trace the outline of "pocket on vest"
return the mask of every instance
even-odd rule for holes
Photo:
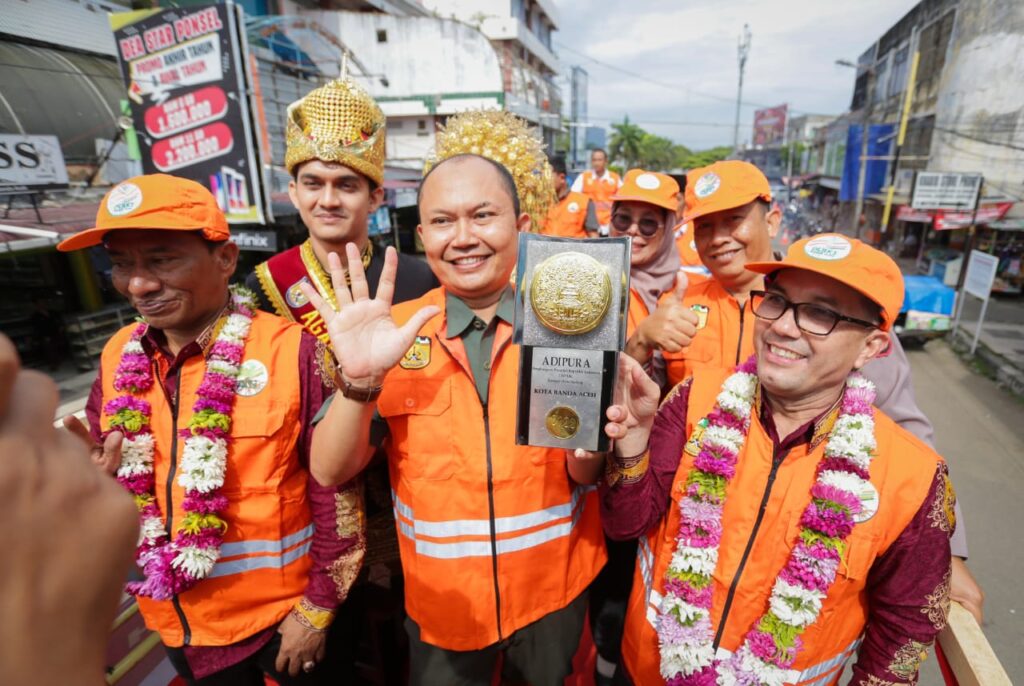
[[[394,442],[403,462],[401,469],[404,477],[416,480],[443,480],[452,477],[456,467],[452,441],[453,427],[451,378],[424,378],[414,379],[398,379],[390,381],[378,404],[378,411],[388,422],[391,432],[390,440]]]

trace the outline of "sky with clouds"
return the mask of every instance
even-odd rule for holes
[[[560,14],[560,29],[553,35],[554,47],[566,69],[577,63],[589,73],[589,121],[605,127],[627,115],[646,129],[695,149],[732,143],[738,70],[737,42],[744,23],[751,25],[752,41],[745,72],[739,140],[750,140],[754,109],[788,103],[795,113],[839,114],[850,106],[855,70],[834,64],[837,59],[854,60],[916,4],[916,0],[622,0],[553,0]],[[644,81],[590,61],[594,58],[664,85]]]

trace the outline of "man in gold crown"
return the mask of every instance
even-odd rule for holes
[[[368,236],[368,219],[383,201],[386,122],[382,110],[365,90],[345,76],[314,90],[288,107],[286,165],[292,176],[288,193],[310,235],[303,244],[278,254],[257,266],[245,284],[258,295],[261,309],[298,322],[325,343],[328,339],[323,320],[301,291],[300,284],[310,284],[324,300],[336,305],[334,289],[325,269],[329,252],[342,252],[346,243],[353,243],[359,249],[371,293],[375,293],[384,265],[384,253],[374,250]],[[366,472],[364,501],[357,504],[338,501],[339,531],[345,528],[346,511],[358,509],[366,534],[365,564],[383,563],[396,576],[399,570],[386,467],[382,463]],[[438,284],[425,263],[411,256],[399,255],[394,295],[395,303],[419,297]],[[351,637],[366,633],[367,586],[358,582],[333,621],[332,638],[338,633]],[[351,644],[337,660],[350,666],[355,652]],[[394,604],[401,609],[400,598]]]
[[[368,236],[369,217],[380,207],[384,197],[383,185],[386,129],[385,117],[379,106],[364,89],[345,76],[314,90],[288,107],[286,127],[287,145],[285,164],[292,177],[288,193],[310,235],[307,241],[258,265],[245,284],[259,296],[261,308],[302,324],[325,343],[328,339],[323,320],[301,292],[300,283],[310,283],[325,300],[335,304],[335,295],[325,268],[329,252],[343,252],[346,243],[354,243],[359,249],[371,292],[375,292],[384,263],[384,255],[374,251]],[[399,255],[395,303],[418,297],[438,284],[426,265],[412,256]]]
[[[322,483],[343,483],[360,472],[373,452],[374,436],[385,436],[405,585],[412,686],[489,686],[501,658],[506,678],[538,685],[561,684],[571,672],[586,613],[587,589],[605,561],[605,547],[592,486],[600,471],[563,450],[514,444],[519,346],[511,342],[514,292],[509,280],[517,260],[518,232],[531,229],[532,217],[543,218],[553,195],[550,171],[540,144],[522,121],[507,113],[474,112],[454,117],[438,136],[438,150],[420,187],[418,231],[430,265],[443,287],[392,309],[390,296],[396,261],[389,255],[375,299],[369,296],[356,245],[345,246],[352,286],[348,289],[338,256],[331,256],[331,270],[341,307],[337,312],[306,285],[302,288],[324,318],[341,371],[341,390],[331,398],[314,433],[315,477]]]

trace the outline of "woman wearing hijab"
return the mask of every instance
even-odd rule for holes
[[[661,386],[664,381],[664,366],[660,354],[649,349],[648,341],[657,338],[650,333],[646,333],[642,324],[656,310],[659,298],[664,294],[678,287],[685,291],[685,275],[679,278],[680,260],[673,233],[680,187],[675,180],[664,174],[637,169],[628,171],[622,186],[613,198],[610,232],[614,237],[629,236],[633,239],[630,268],[630,300],[627,322],[627,342],[625,352],[641,362],[651,362],[648,371]]]

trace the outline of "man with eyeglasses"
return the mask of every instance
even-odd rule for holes
[[[668,381],[665,391],[702,369],[726,369],[745,360],[754,351],[753,318],[749,293],[764,287],[764,276],[745,268],[748,263],[774,260],[771,243],[781,224],[781,212],[773,206],[769,182],[756,166],[743,161],[724,161],[690,171],[685,190],[685,219],[693,224],[696,249],[713,277],[707,281],[689,286],[681,299],[675,293],[664,295],[651,319],[663,318],[674,323],[661,329],[659,340],[631,340],[625,351],[642,362],[653,356],[654,350],[662,350]],[[876,406],[902,427],[930,445],[934,442],[931,424],[916,403],[910,377],[910,365],[897,337],[891,335],[887,352],[866,365],[863,373],[877,386]],[[957,518],[959,524],[952,539],[954,568],[952,597],[972,612],[978,621],[982,621],[983,593],[964,562],[968,556],[965,527],[958,507]]]
[[[615,440],[606,481],[600,488],[605,533],[617,540],[642,536],[621,650],[629,684],[703,683],[836,684],[851,657],[854,684],[914,684],[925,653],[945,623],[949,600],[951,534],[955,498],[943,458],[873,406],[874,388],[858,371],[889,347],[889,332],[903,300],[902,274],[890,257],[856,240],[830,233],[796,242],[785,260],[745,264],[747,270],[765,276],[764,289],[749,291],[755,354],[733,369],[700,368],[661,401],[659,388],[632,359],[622,356],[617,402],[608,411],[607,435]]]

